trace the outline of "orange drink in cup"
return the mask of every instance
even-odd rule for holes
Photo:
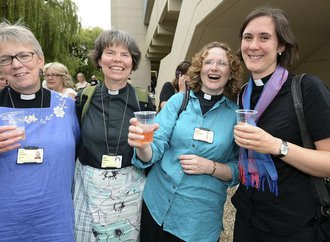
[[[144,138],[143,139],[139,141],[141,144],[148,144],[152,142],[153,141],[154,127],[153,129],[154,120],[156,113],[155,111],[137,111],[139,112],[134,112],[135,116],[137,119],[139,123],[138,122],[138,127],[140,127],[143,131]]]

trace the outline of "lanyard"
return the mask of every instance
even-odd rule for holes
[[[106,144],[108,155],[110,155],[108,139],[106,124],[105,115],[104,107],[103,94],[103,89],[101,89],[101,94],[102,112],[103,122],[105,138],[106,142]],[[127,107],[129,94],[129,86],[127,89],[127,93],[125,106],[120,131],[117,144],[116,151],[115,155],[118,155],[118,152],[120,140],[123,128],[123,126],[126,114]],[[109,113],[109,121],[110,119],[110,111]]]

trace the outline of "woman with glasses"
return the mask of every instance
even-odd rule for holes
[[[137,127],[137,120],[132,117],[128,137],[128,143],[135,148],[135,155],[132,160],[134,165],[141,168],[145,168],[153,165],[148,175],[144,191],[143,198],[141,225],[141,242],[194,241],[213,242],[218,241],[222,224],[223,207],[227,196],[227,187],[234,185],[238,182],[238,175],[237,162],[238,148],[235,144],[232,130],[236,122],[235,105],[236,95],[240,89],[240,79],[242,72],[242,67],[238,58],[226,43],[212,42],[203,47],[194,57],[187,74],[189,75],[190,99],[186,108],[178,118],[178,112],[182,104],[183,94],[179,92],[170,98],[162,109],[157,115],[155,128],[159,127],[154,134],[154,141],[150,144],[140,144],[139,140],[143,139],[142,130]]]
[[[61,94],[66,97],[70,97],[74,99],[77,94],[75,90],[70,87],[72,87],[72,83],[71,76],[67,67],[64,65],[58,62],[52,62],[54,63],[49,63],[44,70],[44,76],[46,81],[47,87],[48,88],[55,91],[60,93]]]
[[[74,242],[74,213],[71,189],[73,180],[75,157],[75,150],[79,133],[79,125],[76,117],[74,101],[70,98],[66,98],[55,92],[42,88],[39,74],[44,64],[44,54],[38,41],[29,29],[19,24],[11,25],[1,21],[0,26],[0,67],[8,81],[9,86],[0,91],[0,113],[5,116],[7,112],[18,111],[24,112],[25,133],[14,126],[0,125],[0,241],[51,241],[56,242],[61,241]],[[39,154],[38,159],[34,159],[37,152]]]

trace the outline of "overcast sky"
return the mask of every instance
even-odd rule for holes
[[[110,29],[111,27],[111,0],[73,0],[77,6],[78,8],[78,13],[79,19],[83,27],[87,28],[90,27],[100,27],[104,29]]]

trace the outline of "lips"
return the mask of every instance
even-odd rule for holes
[[[26,72],[24,73],[20,73],[13,75],[16,77],[22,77],[29,74],[30,73]]]
[[[125,69],[123,67],[117,66],[110,66],[111,71],[112,70],[118,71],[122,71]]]
[[[207,76],[209,77],[208,78],[212,80],[219,80],[220,78],[220,76],[219,75],[211,74]]]

